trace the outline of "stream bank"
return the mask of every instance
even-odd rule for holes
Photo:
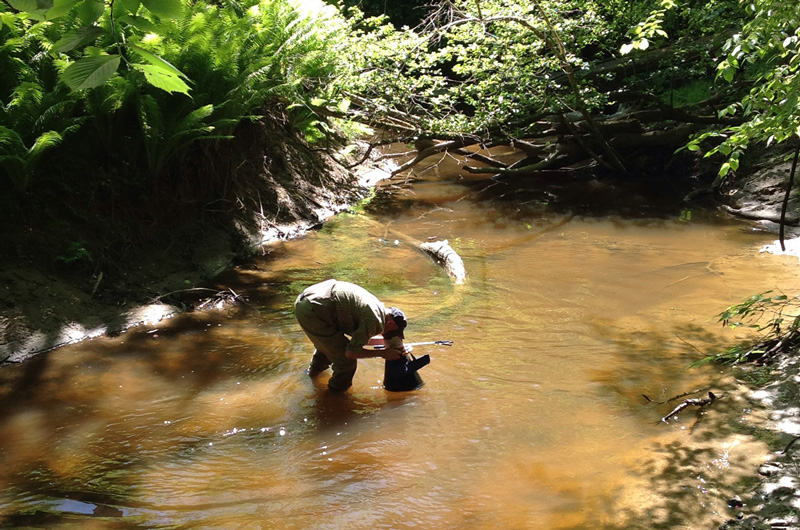
[[[377,181],[389,175],[376,167],[348,171],[327,152],[313,149],[281,123],[258,122],[244,127],[222,155],[208,164],[230,177],[220,201],[228,207],[211,206],[195,218],[151,228],[146,242],[127,247],[114,261],[90,254],[83,248],[102,247],[96,224],[78,222],[67,215],[57,219],[42,204],[28,210],[41,210],[39,216],[8,215],[0,243],[8,251],[0,254],[0,364],[20,363],[37,354],[100,335],[114,335],[139,324],[153,323],[188,309],[220,293],[204,287],[210,279],[255,254],[269,252],[269,243],[297,237],[362,199]],[[53,251],[72,241],[70,253]]]
[[[76,282],[78,294],[57,285],[57,276],[32,269],[28,271],[35,282],[26,284],[26,277],[9,275],[13,282],[6,282],[7,290],[19,292],[17,301],[31,304],[28,315],[37,310],[41,311],[46,325],[59,324],[58,331],[75,330],[75,335],[44,335],[42,344],[49,348],[78,340],[88,330],[94,333],[113,333],[130,325],[164,317],[172,312],[182,310],[181,303],[191,308],[191,299],[197,299],[204,280],[229,267],[238,257],[231,233],[210,225],[201,239],[186,238],[183,242],[191,251],[185,255],[167,253],[164,248],[155,248],[138,256],[130,263],[129,288],[138,282],[139,292],[129,290],[126,298],[114,300],[110,291],[101,291],[105,280]],[[370,180],[381,176],[351,175],[343,172],[338,176],[319,180],[321,185],[298,193],[288,185],[281,187],[289,197],[295,196],[291,212],[300,212],[300,202],[306,206],[305,214],[278,221],[276,211],[259,210],[252,214],[255,231],[242,231],[249,236],[249,248],[270,252],[266,242],[300,235],[329,216],[348,207],[358,194],[349,195],[347,200],[338,199],[339,193],[333,193],[332,181],[341,184],[343,190],[349,185],[363,194],[370,186]],[[742,491],[739,496],[742,500],[741,518],[725,525],[738,525],[742,528],[787,527],[797,489],[793,486],[794,462],[788,459],[785,464],[762,466],[761,471],[770,476],[764,481],[765,492],[773,484],[779,485],[763,495],[756,491]],[[773,179],[731,181],[722,192],[730,207],[756,216],[771,217],[778,211],[782,194],[780,174],[784,171],[778,166],[771,166]],[[793,416],[791,401],[773,400],[770,405],[776,420]],[[793,395],[776,381],[783,378],[782,384],[791,384],[794,374],[783,368],[771,375],[776,378],[775,395]],[[754,229],[773,231],[775,226],[773,222],[748,220]],[[36,352],[20,353],[18,349],[8,361],[19,362]],[[271,174],[261,185],[274,188],[277,179]],[[18,329],[20,337],[25,337],[25,329],[39,331],[30,326]],[[3,268],[4,272],[19,274],[19,270]],[[136,300],[149,300],[161,303],[145,304]],[[782,441],[792,436],[788,430]],[[776,422],[775,429],[784,427]]]

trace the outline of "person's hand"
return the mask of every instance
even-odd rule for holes
[[[399,337],[394,337],[385,342],[387,348],[382,357],[387,360],[397,360],[410,353],[411,349],[403,344],[403,340]]]
[[[401,359],[405,356],[405,352],[402,350],[394,348],[389,348],[381,353],[381,357],[388,361],[393,361]]]

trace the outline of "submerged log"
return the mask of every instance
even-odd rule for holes
[[[396,239],[402,241],[418,251],[433,259],[435,263],[441,267],[451,279],[454,284],[459,285],[466,283],[466,270],[462,259],[458,253],[450,246],[447,240],[440,241],[422,242],[404,233],[385,227],[385,235],[391,234]]]
[[[462,259],[455,250],[454,251],[447,240],[441,241],[419,243],[418,248],[433,258],[445,271],[455,284],[463,284],[466,280],[466,270]]]

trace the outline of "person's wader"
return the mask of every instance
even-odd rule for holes
[[[336,310],[331,299],[332,291],[337,280],[329,280],[310,287],[303,291],[298,297],[295,303],[295,315],[302,329],[314,345],[315,349],[308,372],[312,376],[320,373],[330,366],[334,372],[327,385],[330,389],[336,391],[344,391],[352,386],[352,381],[357,368],[357,360],[346,357],[345,349],[350,340],[335,324],[334,317]]]

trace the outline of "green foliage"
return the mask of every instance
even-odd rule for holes
[[[712,91],[707,79],[699,79],[664,94],[664,102],[676,107],[691,106],[707,99],[712,95]]]
[[[423,0],[396,0],[392,2],[388,2],[385,0],[343,0],[344,11],[353,8],[357,8],[363,11],[369,17],[380,17],[385,16],[394,26],[399,28],[403,26],[415,27],[422,21],[427,13],[430,9],[430,2]],[[327,2],[334,5],[341,2],[335,2],[331,0]]]
[[[340,62],[332,47],[345,27],[333,8],[302,11],[290,0],[269,0],[220,5],[204,2],[117,0],[107,7],[102,1],[84,0],[10,2],[16,13],[0,4],[0,172],[5,172],[19,191],[27,189],[47,153],[57,151],[61,141],[77,131],[81,124],[90,126],[80,132],[87,146],[103,146],[103,151],[76,155],[87,161],[95,156],[156,177],[179,155],[185,156],[198,141],[228,139],[242,120],[256,118],[264,106],[278,104],[291,110],[294,125],[310,140],[322,139],[331,132],[329,124],[316,113],[322,107],[340,105],[341,99],[329,81]],[[131,129],[135,119],[140,130]]]
[[[752,143],[778,144],[793,138],[800,138],[800,105],[798,98],[800,91],[800,57],[798,53],[800,41],[800,13],[794,3],[770,0],[756,0],[741,3],[749,20],[724,45],[726,56],[718,65],[718,77],[727,82],[742,81],[752,87],[741,100],[720,111],[721,117],[741,117],[745,123],[701,134],[688,147],[693,150],[700,150],[704,141],[710,140],[705,156],[720,154],[726,158],[719,171],[719,177],[724,178],[730,172],[738,169],[741,156]]]
[[[589,65],[582,55],[584,49],[595,45],[609,27],[598,15],[598,6],[592,1],[545,2],[489,1],[477,2],[458,0],[441,4],[421,28],[400,30],[382,23],[384,19],[364,19],[351,14],[354,30],[350,41],[342,50],[352,68],[343,82],[345,90],[359,94],[378,109],[391,109],[415,116],[417,121],[409,128],[441,135],[476,133],[490,129],[520,128],[529,124],[530,117],[542,112],[569,111],[581,105],[594,106],[603,104],[603,100],[588,85],[572,86],[563,74],[564,69],[581,70]]]
[[[87,242],[81,241],[74,241],[69,243],[64,254],[58,256],[57,260],[66,264],[71,264],[83,262],[91,262],[92,258],[91,254],[85,247]]]
[[[756,346],[737,345],[723,352],[705,358],[695,363],[694,366],[712,361],[727,363],[738,363],[746,361],[755,356],[762,356],[768,353],[770,349],[782,347],[795,338],[800,330],[800,296],[790,297],[784,294],[771,295],[772,290],[749,297],[742,302],[731,306],[718,315],[719,322],[733,329],[741,327],[752,330],[760,336]]]
[[[665,15],[666,11],[675,7],[675,0],[660,0],[658,8],[650,12],[646,19],[633,27],[630,32],[633,39],[630,43],[623,44],[619,51],[624,55],[635,49],[645,50],[649,47],[652,40],[656,38],[665,38],[669,35],[663,28]]]

